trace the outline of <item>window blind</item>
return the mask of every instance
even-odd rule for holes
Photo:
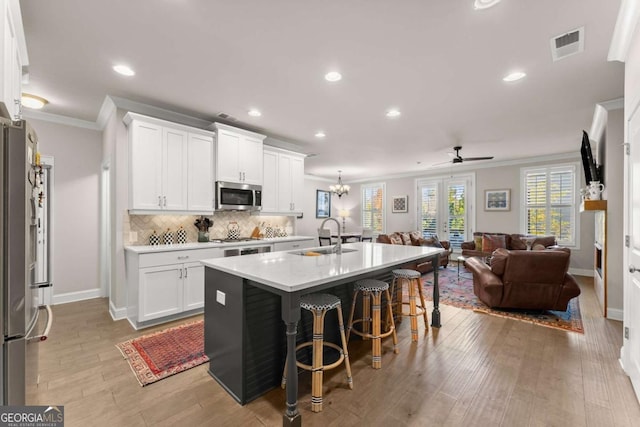
[[[361,190],[362,196],[362,224],[363,228],[370,228],[379,233],[384,233],[384,184],[380,183],[381,184],[375,184],[363,185]]]

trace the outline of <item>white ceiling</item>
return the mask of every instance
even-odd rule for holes
[[[623,65],[606,61],[620,0],[504,0],[492,9],[474,11],[473,0],[352,0],[348,1],[242,0],[215,1],[207,0],[21,0],[30,64],[30,81],[23,90],[49,99],[44,112],[95,121],[106,94],[148,104],[212,121],[220,111],[237,117],[236,125],[263,132],[297,144],[300,152],[318,154],[306,160],[306,173],[333,179],[341,168],[344,181],[427,170],[432,164],[446,161],[453,145],[463,145],[463,157],[492,155],[501,160],[579,151],[581,130],[589,128],[596,103],[623,96]],[[585,51],[557,62],[551,61],[550,38],[583,26],[585,30]],[[110,67],[118,63],[128,63],[138,74],[128,78],[115,74]],[[500,79],[515,69],[526,71],[526,79],[508,85]],[[335,84],[324,81],[323,74],[336,68],[344,78]],[[403,113],[396,119],[385,118],[385,111],[394,106]],[[264,114],[257,119],[246,115],[249,108],[258,108]],[[313,136],[320,129],[328,135],[323,141]]]

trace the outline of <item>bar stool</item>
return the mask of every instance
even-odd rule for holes
[[[403,315],[407,315],[411,317],[411,335],[413,343],[418,341],[418,324],[417,317],[423,315],[426,330],[428,330],[428,322],[426,306],[421,284],[421,275],[418,271],[407,269],[397,269],[392,271],[393,276],[392,287],[392,293],[396,292],[397,303],[395,304],[396,314],[400,319]],[[407,282],[408,287],[409,299],[409,303],[402,303],[403,283]],[[402,305],[409,305],[409,313],[403,313]],[[416,288],[417,288],[421,306],[416,301]]]
[[[312,392],[311,403],[313,412],[322,412],[322,395],[323,371],[332,369],[338,366],[344,361],[346,369],[349,388],[353,389],[352,375],[347,350],[347,341],[345,337],[341,303],[339,297],[329,294],[310,294],[301,296],[300,307],[310,311],[313,315],[313,341],[302,343],[296,346],[296,351],[305,347],[312,346],[312,366],[296,361],[298,367],[312,372]],[[324,342],[324,319],[327,312],[333,309],[337,310],[342,347],[330,342]],[[337,361],[328,365],[323,364],[323,346],[331,347],[339,352],[339,357]],[[287,367],[286,362],[280,387],[285,388]]]
[[[347,331],[347,340],[348,342],[351,332],[363,337],[372,339],[372,367],[375,369],[381,369],[381,339],[391,335],[393,339],[393,349],[395,354],[399,353],[397,345],[398,342],[392,313],[391,300],[388,284],[382,281],[370,279],[355,281],[354,293]],[[358,293],[362,293],[362,318],[353,320]],[[382,323],[380,314],[381,304],[381,299],[383,292],[387,299],[387,320]],[[362,323],[362,331],[353,327],[358,323]],[[382,333],[381,323],[385,324],[387,331]],[[369,326],[371,326],[371,334],[369,331]]]

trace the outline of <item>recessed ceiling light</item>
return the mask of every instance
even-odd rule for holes
[[[342,75],[338,72],[336,71],[332,71],[326,74],[325,75],[325,79],[330,82],[336,82],[342,79]]]
[[[21,105],[28,108],[35,109],[41,109],[49,102],[45,99],[31,94],[23,93],[21,100]]]
[[[130,66],[119,64],[121,65],[114,65],[113,70],[122,75],[127,76],[133,76],[135,75],[135,71],[129,67]]]
[[[259,117],[263,114],[258,110],[256,109],[252,109],[248,111],[248,114],[253,117]]]
[[[320,131],[315,134],[316,139],[317,138],[325,138],[326,136],[326,134],[322,131]]]
[[[477,10],[482,9],[486,9],[496,5],[496,4],[500,2],[500,0],[475,0],[474,4],[474,8]]]
[[[386,116],[392,118],[397,117],[401,115],[401,113],[399,110],[395,109],[391,109],[386,112]]]
[[[503,78],[503,81],[508,82],[513,82],[521,79],[525,77],[527,73],[521,72],[514,72],[509,74]]]

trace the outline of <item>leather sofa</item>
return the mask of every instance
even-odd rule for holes
[[[396,244],[419,246],[426,246],[441,247],[445,249],[446,253],[440,255],[439,262],[439,266],[444,267],[448,265],[450,255],[452,251],[449,241],[441,241],[436,238],[438,237],[427,238],[423,238],[422,234],[418,231],[413,231],[409,232],[396,232],[388,235],[386,234],[379,234],[376,240],[377,243]],[[419,271],[424,274],[433,270],[432,261],[427,262],[418,263],[409,267],[409,268]]]
[[[466,266],[473,274],[473,282],[474,292],[481,301],[491,308],[504,308],[566,311],[569,301],[580,294],[580,288],[572,275],[568,273],[570,258],[570,250],[566,248],[532,251],[496,249],[491,258],[491,265],[487,265],[481,258],[472,257],[466,260]]]
[[[465,257],[486,257],[491,256],[493,250],[486,251],[482,251],[482,239],[483,235],[491,235],[504,236],[505,244],[505,249],[510,250],[527,250],[527,245],[524,239],[532,239],[531,248],[540,249],[545,249],[556,245],[556,240],[555,236],[532,236],[521,234],[495,233],[478,232],[473,232],[474,240],[461,243],[461,255]]]

